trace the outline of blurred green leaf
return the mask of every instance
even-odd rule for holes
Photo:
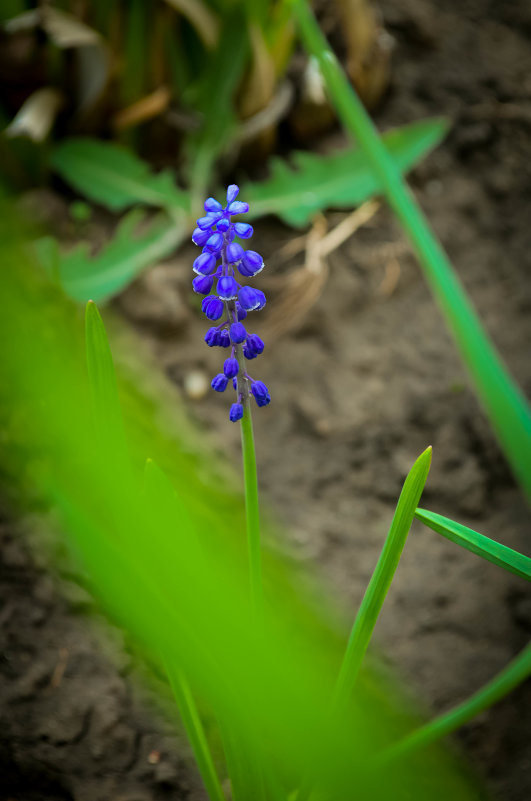
[[[214,47],[217,41],[219,33],[219,22],[214,12],[210,9],[208,5],[198,0],[165,0],[169,5],[186,17],[194,28],[206,47],[210,48]]]
[[[451,541],[493,563],[531,582],[531,558],[528,557],[465,526],[436,513],[424,509],[418,508],[415,513],[415,517],[433,530]]]
[[[94,420],[97,435],[103,445],[114,455],[124,450],[125,441],[114,364],[104,324],[96,304],[92,300],[87,303],[85,315],[85,340],[87,367]]]
[[[293,167],[284,160],[276,158],[271,160],[271,178],[259,184],[249,184],[242,188],[242,196],[251,204],[250,216],[257,217],[267,214],[276,214],[289,225],[300,227],[307,225],[316,212],[329,208],[349,208],[363,202],[373,195],[382,191],[380,183],[362,150],[358,147],[351,147],[345,150],[325,156],[300,151],[294,153],[291,159]],[[434,118],[413,123],[391,131],[382,136],[397,167],[404,172],[419,162],[425,155],[442,141],[450,125],[444,118]]]
[[[191,101],[194,109],[203,116],[203,125],[200,131],[191,133],[186,144],[186,152],[190,167],[190,184],[192,188],[193,202],[197,208],[204,196],[211,177],[212,167],[216,159],[227,145],[233,132],[236,128],[236,119],[233,98],[244,69],[245,60],[249,47],[247,27],[242,17],[240,7],[230,8],[224,15],[217,48],[210,57],[202,73]]]
[[[145,66],[149,63],[149,41],[151,32],[151,25],[154,15],[148,4],[140,0],[129,0],[127,11],[124,20],[126,31],[124,46],[124,58],[125,62],[120,85],[121,97],[122,102],[127,105],[138,100],[145,94],[148,71]]]
[[[121,221],[112,240],[94,256],[90,256],[90,245],[84,242],[60,257],[57,273],[59,282],[67,295],[77,301],[85,302],[91,300],[98,302],[105,301],[123,289],[143,270],[169,255],[182,241],[186,231],[186,227],[170,220],[164,215],[155,218],[146,228],[136,235],[136,230],[146,217],[145,213],[138,208],[128,213]],[[50,237],[45,237],[35,243],[36,252],[41,263],[50,276],[54,273],[51,260],[56,250],[51,244],[54,240]]]
[[[185,519],[168,504],[151,503],[136,469],[129,474],[117,472],[111,442],[95,448],[90,397],[80,345],[79,313],[27,263],[28,248],[9,245],[9,232],[2,232],[6,269],[0,271],[0,294],[5,300],[0,322],[0,342],[2,431],[7,431],[6,418],[31,398],[37,398],[17,452],[7,440],[9,476],[19,484],[37,457],[42,464],[29,491],[42,508],[53,502],[62,521],[64,533],[113,619],[128,627],[150,662],[163,658],[187,675],[210,720],[234,738],[244,769],[243,799],[255,799],[248,768],[260,764],[270,800],[279,798],[268,789],[281,786],[285,800],[311,764],[315,766],[315,785],[329,801],[356,798],[373,801],[419,799],[463,801],[480,796],[475,786],[441,749],[422,754],[422,759],[394,766],[391,774],[371,770],[370,757],[403,737],[411,725],[393,685],[369,669],[359,676],[360,690],[335,716],[329,731],[323,731],[333,685],[341,655],[336,613],[319,586],[305,589],[294,568],[264,545],[264,575],[267,594],[262,628],[254,626],[249,603],[243,501],[230,489],[215,450],[190,420],[177,428],[170,422],[180,402],[174,392],[166,396],[154,372],[143,362],[127,368],[130,402],[121,393],[128,452],[143,457],[150,454],[175,483],[187,514]],[[130,363],[136,347],[128,342],[125,362]],[[201,510],[207,506],[215,513],[215,525]],[[183,436],[196,444],[192,449],[183,446]],[[52,387],[52,403],[41,400]],[[148,416],[132,411],[140,408],[150,409]],[[27,511],[31,500],[20,497]],[[0,228],[7,228],[0,214]]]
[[[88,138],[66,139],[53,149],[51,163],[61,177],[89,199],[102,205],[113,211],[120,211],[138,203],[165,208],[170,211],[180,210],[188,211],[189,205],[188,195],[176,186],[173,174],[166,170],[154,175],[147,163],[143,161],[131,151],[121,146]]]
[[[89,221],[92,216],[92,207],[87,203],[80,200],[72,202],[69,206],[69,212],[71,217],[75,222],[82,223]]]

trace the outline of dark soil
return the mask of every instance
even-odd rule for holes
[[[384,210],[329,257],[329,275],[321,296],[297,327],[278,337],[271,336],[255,371],[270,387],[274,402],[254,415],[262,491],[287,531],[285,549],[296,560],[318,562],[331,585],[356,609],[377,557],[405,474],[420,451],[433,444],[433,467],[422,503],[529,554],[529,511],[481,410],[421,272],[390,212]],[[531,7],[528,2],[389,0],[381,3],[386,28],[396,41],[392,86],[376,117],[382,128],[437,114],[450,115],[454,125],[447,141],[411,176],[415,191],[510,370],[526,393],[531,395],[531,284],[529,280],[531,189]],[[6,529],[2,542],[2,661],[0,759],[3,777],[0,799],[102,801],[200,798],[196,780],[183,768],[184,744],[173,737],[171,725],[149,711],[127,677],[132,667],[117,631],[106,628],[111,660],[86,620],[91,601],[74,581],[63,578],[59,589],[51,584],[41,563],[33,564],[23,546]],[[434,713],[460,701],[500,670],[525,644],[531,633],[531,597],[525,583],[415,525],[376,633],[385,653]],[[204,346],[205,321],[188,304],[193,250],[185,248],[172,263],[156,268],[132,286],[116,304],[152,346],[164,371],[189,397],[189,407],[236,464],[239,458],[239,431],[227,422],[227,398],[210,392],[193,401],[189,387],[220,371],[219,353]],[[457,740],[499,801],[527,801],[531,796],[531,686],[529,682],[463,729]],[[293,302],[284,279],[300,262],[283,260],[276,254],[294,234],[275,220],[258,225],[253,246],[264,254],[269,269],[262,274],[271,305]],[[268,327],[268,309],[255,321],[258,334]],[[326,218],[330,229],[346,215],[333,212]]]

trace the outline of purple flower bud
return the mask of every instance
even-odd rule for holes
[[[238,293],[238,300],[244,310],[249,311],[261,308],[261,292],[249,286],[243,286]]]
[[[193,271],[201,275],[209,275],[215,270],[216,264],[216,258],[213,254],[209,253],[202,253],[194,260],[193,267]]]
[[[247,269],[254,275],[260,272],[264,268],[264,263],[261,255],[256,252],[251,250],[244,251],[243,262]]]
[[[224,308],[223,302],[218,298],[214,296],[209,296],[203,300],[202,305],[203,312],[206,314],[207,318],[213,321],[218,320],[222,316]]]
[[[244,320],[247,316],[247,311],[241,307],[240,303],[236,301],[236,309],[238,322]]]
[[[201,247],[204,245],[210,236],[210,230],[203,230],[200,228],[196,228],[192,235],[192,241],[197,245]]]
[[[239,188],[236,184],[232,184],[228,186],[226,195],[228,204],[232,203],[235,200],[239,193]]]
[[[263,382],[259,381],[254,381],[251,388],[251,391],[259,407],[265,406],[269,404],[271,399],[267,386]]]
[[[232,378],[238,374],[239,368],[238,362],[236,358],[231,357],[225,360],[224,365],[223,372],[227,378]]]
[[[227,388],[228,380],[226,376],[220,373],[220,374],[216,375],[212,381],[211,386],[214,390],[218,392],[223,392]]]
[[[237,378],[235,377],[233,377],[232,382],[234,390],[237,390]]]
[[[255,290],[259,297],[260,302],[257,308],[257,310],[259,310],[263,309],[266,304],[266,297],[264,293],[260,290]]]
[[[221,233],[216,232],[211,235],[205,245],[205,249],[213,253],[219,253],[223,245],[223,237]]]
[[[211,228],[217,221],[212,214],[208,214],[202,217],[197,220],[197,227],[202,230],[206,230]]]
[[[251,238],[253,235],[253,229],[251,225],[247,223],[238,222],[234,224],[234,228],[235,232],[240,238],[247,239]]]
[[[224,276],[218,280],[217,287],[217,293],[220,299],[226,301],[235,299],[237,297],[238,285],[235,279],[230,276]]]
[[[204,208],[206,212],[213,212],[222,211],[222,204],[212,197],[209,197],[204,204]]]
[[[242,258],[244,254],[243,248],[238,243],[228,244],[226,251],[228,263],[232,263],[236,262]]]
[[[242,323],[238,322],[231,324],[229,331],[230,331],[230,338],[232,342],[238,344],[242,342],[246,339],[247,335],[245,328]]]
[[[222,218],[217,224],[217,230],[220,232],[225,233],[229,229],[231,224],[230,223],[229,219],[225,218]]]
[[[248,203],[235,200],[228,205],[227,210],[231,215],[241,214],[248,212],[249,208]]]
[[[224,329],[220,331],[219,338],[219,345],[224,348],[228,348],[231,345],[229,333],[226,329]]]
[[[264,351],[265,345],[259,336],[255,334],[250,334],[247,338],[247,345],[250,350],[259,355]]]
[[[220,331],[216,328],[212,326],[207,332],[204,338],[206,343],[210,347],[220,346]]]
[[[231,421],[236,422],[242,419],[244,410],[243,409],[243,405],[240,403],[234,403],[231,407],[229,415]]]
[[[210,292],[213,284],[213,277],[209,276],[204,276],[200,275],[193,279],[192,285],[195,292],[199,294],[206,295]]]
[[[244,357],[249,360],[253,359],[257,357],[257,354],[250,348],[245,343],[243,350]]]

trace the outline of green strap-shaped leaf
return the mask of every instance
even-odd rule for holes
[[[430,446],[418,457],[407,476],[403,486],[386,540],[357,614],[353,625],[332,698],[331,715],[328,725],[332,727],[334,713],[341,710],[348,702],[354,687],[375,626],[398,565],[414,516],[417,505],[425,485],[431,464],[432,447]],[[312,801],[314,781],[311,766],[293,801]]]
[[[157,174],[153,173],[149,165],[125,147],[115,144],[87,138],[66,139],[54,148],[51,157],[52,165],[61,177],[87,198],[104,206],[113,211],[121,211],[129,207],[140,203],[180,212],[189,210],[189,199],[186,193],[177,188],[173,174],[168,169]]]
[[[335,694],[335,702],[339,704],[348,697],[353,688],[374,628],[399,562],[411,525],[412,521],[430,469],[432,450],[431,445],[418,457],[405,480],[387,538],[363,599],[352,629],[340,673]]]
[[[421,727],[377,757],[377,763],[382,764],[402,758],[410,753],[433,743],[456,730],[482,712],[494,705],[521,683],[531,674],[531,644],[528,644],[510,663],[491,680],[465,701]]]
[[[451,541],[514,574],[531,581],[531,558],[524,555],[473,530],[441,515],[424,509],[418,508],[415,513],[415,517],[427,526]]]
[[[94,301],[89,301],[86,306],[85,319],[85,340],[87,367],[95,428],[100,445],[105,447],[106,451],[112,455],[118,465],[123,469],[127,462],[123,424],[113,359],[102,318]]]
[[[215,767],[207,740],[190,687],[184,673],[167,661],[165,667],[176,702],[204,784],[207,790],[210,801],[226,801]]]
[[[250,204],[249,215],[255,218],[269,213],[276,214],[288,224],[297,227],[306,226],[316,212],[329,208],[350,208],[363,202],[373,195],[382,191],[382,186],[363,151],[356,145],[326,156],[304,152],[295,152],[290,158],[290,164],[279,158],[270,159],[271,177],[264,182],[246,185],[242,189],[242,195]],[[448,121],[442,118],[435,118],[416,122],[388,132],[383,138],[396,166],[404,173],[417,163],[443,139],[448,129]]]
[[[186,733],[193,750],[202,779],[211,801],[225,801],[225,796],[222,790],[204,728],[186,675],[172,660],[163,656],[163,662],[181,717]],[[148,505],[170,521],[176,518],[179,511],[179,522],[182,526],[182,509],[179,510],[174,489],[168,477],[153,459],[147,459],[144,474],[144,491]]]

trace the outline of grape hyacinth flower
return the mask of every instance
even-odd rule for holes
[[[258,335],[247,331],[247,322],[243,324],[250,312],[263,309],[267,299],[262,291],[239,282],[239,275],[251,279],[264,268],[263,258],[256,251],[244,249],[234,238],[249,239],[253,234],[253,227],[247,223],[231,221],[233,216],[246,213],[249,209],[248,203],[236,200],[239,193],[238,185],[232,184],[227,188],[227,202],[225,207],[212,197],[204,202],[205,215],[199,218],[191,240],[202,249],[202,253],[194,260],[193,270],[197,274],[193,281],[193,289],[197,293],[205,296],[202,301],[202,310],[210,321],[222,321],[208,330],[204,338],[209,347],[231,348],[229,357],[224,360],[223,372],[213,378],[211,385],[215,391],[224,392],[231,378],[236,394],[236,401],[231,405],[229,417],[233,423],[243,418],[250,397],[254,398],[259,407],[270,404],[270,395],[265,383],[251,378],[246,369],[246,359],[254,359],[264,351],[264,343]]]

